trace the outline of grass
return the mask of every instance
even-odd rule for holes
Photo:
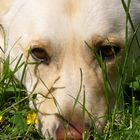
[[[28,107],[28,102],[29,96],[26,95],[26,91],[22,84],[14,78],[14,75],[22,65],[17,65],[13,71],[12,72],[9,68],[9,62],[10,64],[9,57],[5,60],[1,60],[1,62],[3,65],[3,71],[1,72],[0,83],[0,140],[7,140],[26,139],[24,140],[31,139],[43,139],[43,138],[37,131],[34,126],[36,122],[36,119],[34,114],[36,112],[32,110]]]
[[[128,0],[127,4],[122,0],[122,4],[126,13],[126,27],[125,44],[125,48],[126,52],[124,64],[122,66],[118,65],[118,72],[120,73],[120,77],[118,81],[117,92],[118,97],[116,98],[116,102],[114,110],[108,117],[108,121],[103,134],[101,135],[94,131],[94,139],[97,140],[139,140],[140,138],[140,94],[140,75],[134,75],[136,72],[137,63],[136,65],[137,60],[133,59],[131,70],[132,69],[131,77],[132,77],[131,82],[123,84],[127,75],[125,75],[127,63],[129,61],[130,47],[133,43],[133,39],[137,42],[137,46],[140,47],[139,42],[137,36],[137,31],[140,29],[138,25],[136,29],[134,26],[129,13],[129,7],[132,1]],[[10,61],[8,56],[6,60],[1,59],[1,64],[3,65],[3,69],[0,76],[0,140],[44,140],[43,136],[35,129],[35,125],[37,122],[37,117],[35,114],[36,110],[32,110],[28,107],[28,103],[29,99],[34,98],[26,95],[26,91],[22,84],[22,80],[18,81],[13,75],[22,67],[26,68],[27,64],[25,63],[27,62],[19,63],[22,57],[21,55],[17,64],[13,70],[9,69]],[[107,77],[106,72],[106,67],[101,57],[97,55],[97,59],[102,69],[104,82],[105,86],[104,87],[106,95],[108,96],[109,89],[110,84]],[[134,34],[130,43],[129,44],[128,37],[128,23],[130,23]],[[124,101],[124,103],[120,110],[118,108],[119,97]],[[85,95],[83,98],[83,119],[86,111],[85,106]],[[83,134],[83,139],[88,140],[90,135],[88,132],[87,134]],[[78,95],[75,100],[73,111],[78,101],[79,95],[81,88],[80,89]],[[81,72],[81,84],[82,82],[82,69]],[[24,78],[24,70],[22,76]],[[92,117],[91,118],[91,122],[93,122]]]

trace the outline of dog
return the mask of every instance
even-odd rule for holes
[[[134,34],[139,33],[136,29],[140,21],[140,0],[132,0],[129,6],[128,1],[114,0],[58,0],[27,0],[1,0],[0,7],[0,23],[4,30],[4,34],[1,30],[0,39],[0,45],[3,49],[5,53],[1,52],[1,57],[5,57],[9,55],[11,62],[10,66],[11,70],[15,67],[19,59],[27,64],[23,80],[22,78],[24,68],[19,69],[15,74],[16,78],[22,81],[26,88],[29,95],[36,95],[34,102],[30,101],[30,107],[36,109],[39,121],[36,127],[42,132],[46,139],[51,138],[51,137],[56,140],[67,139],[82,139],[82,134],[89,130],[91,127],[91,118],[93,118],[94,129],[95,129],[100,133],[102,133],[107,121],[107,114],[114,108],[115,95],[117,88],[117,80],[119,76],[117,61],[120,65],[124,65],[124,60],[126,41],[126,26],[128,29],[128,38],[129,44],[134,37]],[[140,53],[137,45],[130,45],[131,56],[127,59],[131,62],[133,57],[138,58]],[[108,97],[105,92],[105,74],[110,84]],[[133,63],[128,63],[126,70],[130,70],[129,66]],[[126,7],[129,7],[129,11],[127,13]],[[134,41],[139,40],[139,35]],[[105,65],[105,69],[101,68]],[[6,47],[4,44],[6,40]]]

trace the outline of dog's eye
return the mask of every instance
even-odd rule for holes
[[[99,46],[96,52],[99,56],[102,56],[103,60],[108,61],[112,60],[113,58],[119,54],[121,50],[120,46],[110,45],[102,45],[104,46]]]
[[[39,48],[35,47],[31,49],[31,55],[33,59],[37,61],[42,63],[49,64],[50,60],[50,58],[45,49],[41,48],[37,47]]]

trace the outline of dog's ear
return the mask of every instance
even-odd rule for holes
[[[8,12],[8,8],[9,9],[11,4],[13,0],[0,0],[0,16],[3,15],[7,10]]]

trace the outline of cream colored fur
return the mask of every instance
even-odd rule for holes
[[[38,67],[29,64],[26,71],[26,75],[23,83],[26,87],[28,94],[37,93],[36,104],[38,110],[38,114],[41,125],[38,126],[46,138],[48,137],[48,131],[56,140],[56,131],[60,124],[59,120],[55,114],[58,114],[60,107],[61,113],[66,119],[70,119],[75,99],[77,96],[80,89],[81,80],[80,69],[81,69],[83,78],[82,83],[82,87],[77,105],[73,117],[78,116],[80,119],[82,115],[82,109],[81,105],[83,102],[83,96],[85,91],[85,97],[86,109],[92,114],[94,114],[95,120],[95,126],[100,133],[105,126],[106,118],[105,116],[107,112],[108,108],[104,94],[103,85],[102,71],[96,60],[85,43],[85,41],[91,46],[100,40],[104,41],[107,39],[111,40],[114,44],[119,43],[123,51],[125,36],[125,13],[120,0],[27,0],[1,0],[0,7],[0,22],[3,26],[6,32],[8,45],[6,51],[6,55],[10,53],[11,61],[23,54],[23,61],[25,61],[32,43],[33,44],[38,44],[42,43],[44,45],[44,49],[51,55],[51,61],[49,65],[40,64]],[[132,0],[130,12],[133,21],[136,26],[140,20],[140,0]],[[115,84],[117,77],[115,62],[114,59],[106,64],[108,73],[113,89],[115,89]],[[20,80],[22,73],[22,69],[14,75]],[[2,47],[3,41],[3,37],[1,34],[0,39],[0,44]],[[33,58],[30,56],[28,62],[34,62]],[[11,70],[16,65],[16,61],[11,65]],[[130,36],[133,34],[130,25],[129,27]],[[89,122],[89,117],[86,113],[86,122]],[[111,99],[113,102],[114,95],[112,95]],[[120,61],[123,56],[119,56]],[[44,96],[48,97],[50,98],[44,98]],[[56,101],[58,105],[57,107],[55,101]],[[111,103],[110,106],[114,107]],[[50,90],[53,90],[50,94]],[[32,103],[30,106],[33,107]]]

